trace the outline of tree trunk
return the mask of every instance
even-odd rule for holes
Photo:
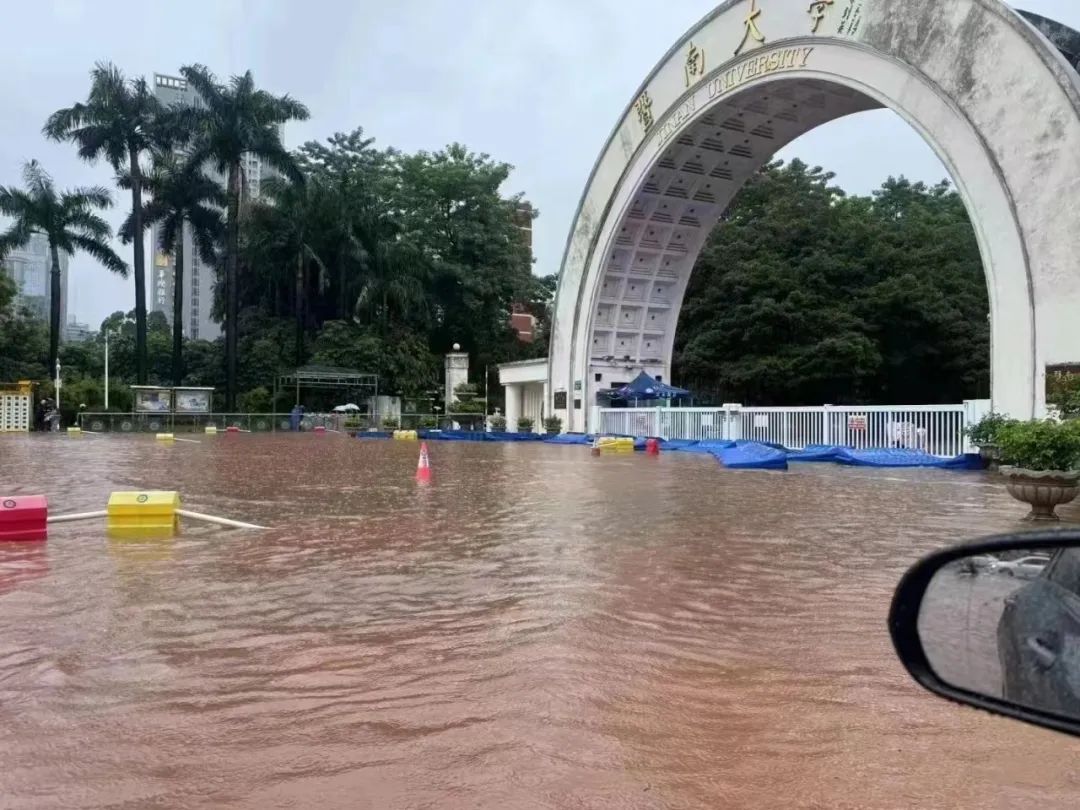
[[[182,362],[183,342],[183,306],[184,254],[184,222],[181,218],[179,230],[179,235],[175,251],[174,294],[173,311],[172,358],[172,377],[174,386],[181,386],[183,374]]]
[[[295,278],[295,295],[296,327],[295,350],[295,362],[298,367],[303,364],[303,351],[305,319],[304,314],[305,299],[304,268],[304,256],[302,247],[297,256],[297,262]]]
[[[133,272],[135,288],[136,338],[136,377],[138,385],[145,385],[147,381],[147,311],[144,251],[144,231],[142,219],[141,202],[142,180],[139,164],[139,155],[137,150],[131,148],[129,157],[132,186],[133,262]]]
[[[225,309],[226,387],[226,410],[231,413],[235,413],[237,394],[237,371],[239,294],[238,285],[239,217],[240,193],[240,166],[238,161],[230,165],[228,170],[225,287],[226,304]]]
[[[58,250],[50,239],[50,246],[52,266],[50,276],[50,345],[48,373],[49,378],[54,378],[58,359],[59,342],[61,326],[61,273]]]

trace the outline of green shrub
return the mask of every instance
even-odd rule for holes
[[[505,417],[500,415],[495,415],[490,417],[489,421],[492,431],[497,432],[505,432],[507,427],[507,421]]]
[[[556,435],[562,432],[562,419],[556,416],[550,416],[544,419],[544,427],[546,432],[550,435]]]
[[[1080,417],[1080,375],[1074,374],[1057,374],[1049,377],[1047,381],[1047,402],[1059,411],[1060,417],[1069,419]]]
[[[431,415],[424,415],[419,417],[418,424],[421,429],[434,429],[437,425],[437,420],[435,416]]]
[[[382,419],[382,426],[384,430],[395,430],[400,429],[400,421],[399,417],[387,416]]]
[[[517,420],[517,431],[523,433],[532,431],[535,423],[533,419],[526,417],[522,417]]]
[[[1015,422],[1001,427],[997,434],[997,441],[1004,463],[1033,471],[1061,470],[1070,471],[1080,467],[1080,421],[1057,422],[1048,421]]]
[[[999,431],[1005,426],[1018,423],[1017,421],[1000,414],[991,412],[985,416],[978,422],[968,427],[966,431],[973,445],[981,447],[997,444]]]
[[[264,386],[260,386],[240,394],[238,398],[238,404],[240,412],[245,413],[268,413],[272,411],[273,401],[271,393]]]

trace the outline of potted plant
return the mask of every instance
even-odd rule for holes
[[[507,421],[505,417],[499,414],[495,414],[489,418],[489,423],[492,431],[500,433],[506,432],[507,425]]]
[[[528,417],[522,417],[517,420],[517,432],[522,433],[531,433],[535,424],[533,419]]]
[[[1000,448],[998,444],[998,434],[1003,427],[1017,422],[1001,414],[991,412],[985,416],[978,422],[968,427],[966,432],[972,444],[979,448],[979,454],[987,468],[993,470],[997,469],[1001,459]]]
[[[556,416],[550,416],[544,419],[544,426],[545,430],[548,435],[559,435],[562,431],[562,419]]]
[[[1011,496],[1033,507],[1025,519],[1031,521],[1059,521],[1054,509],[1057,505],[1069,503],[1080,494],[1080,421],[1057,422],[1048,420],[1007,424],[998,430],[997,439],[1002,459],[1008,466],[1000,467]]]
[[[419,419],[419,427],[422,429],[433,429],[437,427],[437,418],[433,415],[422,415]]]
[[[383,430],[398,430],[400,427],[400,421],[399,417],[388,416],[383,418],[382,423]]]

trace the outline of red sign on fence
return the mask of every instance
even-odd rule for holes
[[[867,415],[852,415],[848,417],[848,430],[850,431],[867,432]]]

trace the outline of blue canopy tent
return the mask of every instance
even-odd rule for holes
[[[642,400],[668,400],[690,396],[690,391],[678,388],[659,382],[646,373],[642,371],[636,379],[627,385],[614,390],[610,393],[614,398],[637,401]]]

